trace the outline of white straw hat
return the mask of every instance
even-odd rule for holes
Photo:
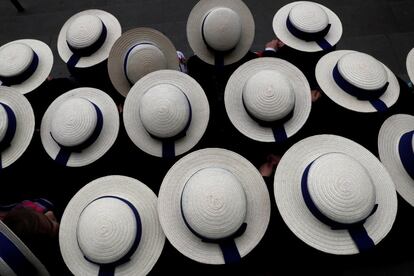
[[[273,29],[276,35],[282,42],[290,47],[303,52],[316,52],[330,49],[337,44],[341,37],[342,33],[342,25],[338,16],[328,8],[318,3],[307,1],[298,1],[287,4],[278,10],[273,19]]]
[[[390,231],[396,217],[397,209],[397,199],[394,184],[386,169],[374,155],[362,146],[346,138],[333,135],[316,135],[305,139],[295,144],[284,154],[277,167],[274,182],[274,192],[277,206],[283,219],[292,232],[300,239],[309,245],[324,252],[340,255],[353,254],[369,249],[379,243]]]
[[[142,78],[133,86],[128,94],[124,105],[123,118],[126,130],[128,135],[135,145],[145,152],[154,156],[169,158],[180,155],[188,151],[196,145],[203,135],[207,127],[209,118],[209,107],[207,98],[202,88],[194,79],[187,75],[178,71],[170,70],[160,70],[150,73]]]
[[[162,183],[159,193],[158,208],[161,225],[168,239],[175,248],[186,256],[198,262],[210,264],[222,264],[237,261],[249,253],[261,240],[267,228],[270,217],[270,202],[268,190],[262,177],[255,167],[243,157],[231,151],[215,148],[210,148],[192,152],[181,159],[169,170]]]
[[[188,18],[187,25],[187,38],[191,48],[200,59],[209,64],[224,65],[235,63],[245,56],[250,49],[254,39],[255,29],[255,25],[253,17],[248,7],[241,0],[200,0],[193,8]]]
[[[245,63],[238,68],[232,75],[227,83],[225,94],[225,107],[230,120],[239,131],[246,136],[254,140],[265,142],[281,142],[295,134],[305,123],[310,113],[311,107],[311,96],[309,83],[304,75],[297,67],[286,61],[275,58],[260,58]]]
[[[407,56],[406,61],[406,66],[409,78],[410,78],[411,82],[414,82],[414,48],[412,49],[411,49]]]
[[[20,40],[12,41],[0,47],[0,86],[8,86],[14,88],[21,93],[25,94],[34,90],[40,86],[48,77],[52,69],[53,63],[53,55],[49,46],[42,41],[30,39],[22,39]]]
[[[21,94],[13,88],[4,87],[0,87],[0,170],[9,166],[21,157],[29,145],[33,136],[35,124],[35,120],[33,110],[28,100]]]
[[[398,193],[410,204],[414,207],[414,175],[412,167],[414,163],[413,145],[414,117],[406,114],[398,114],[390,117],[384,122],[379,132],[378,139],[378,147],[380,159],[389,172],[396,186]]]
[[[95,161],[105,154],[113,145],[117,137],[119,129],[119,116],[117,107],[111,97],[104,92],[98,89],[85,87],[72,90],[65,93],[57,98],[49,107],[45,113],[41,123],[41,137],[42,143],[46,151],[52,159],[63,165],[74,167],[85,166]]]
[[[23,275],[49,276],[47,269],[22,241],[0,220],[0,275],[6,276]]]
[[[71,200],[64,211],[61,221],[59,235],[60,248],[64,261],[74,275],[102,275],[98,272],[113,272],[105,275],[144,275],[148,274],[157,261],[162,251],[165,241],[165,237],[158,219],[157,208],[157,198],[153,191],[140,181],[126,176],[107,176],[95,180],[83,187]]]
[[[315,70],[316,78],[319,85],[325,94],[332,100],[341,106],[353,111],[369,113],[370,112],[384,111],[395,103],[399,96],[400,89],[398,81],[396,77],[390,69],[378,60],[367,54],[359,52],[347,50],[339,50],[327,54],[320,59]]]
[[[108,58],[111,48],[115,42],[121,35],[122,31],[119,21],[111,14],[103,10],[89,9],[78,13],[69,18],[65,23],[59,33],[57,44],[59,54],[63,61],[71,67],[82,68],[91,67],[102,62]]]
[[[108,73],[113,84],[117,91],[125,97],[133,85],[142,77],[151,72],[164,69],[179,70],[179,61],[175,47],[169,39],[162,33],[152,28],[135,28],[124,33],[115,43],[110,52],[108,60]]]

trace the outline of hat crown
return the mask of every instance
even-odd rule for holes
[[[158,70],[167,69],[167,62],[166,58],[164,54],[157,46],[150,44],[144,43],[146,44],[140,44],[133,47],[128,54],[126,58],[126,74],[129,80],[133,83],[137,82],[141,78],[147,74]]]
[[[244,222],[247,208],[247,202],[245,193],[243,187],[235,176],[229,171],[219,168],[205,168],[195,173],[187,182],[182,194],[182,211],[187,223],[195,232],[204,237],[212,239],[218,239],[228,237],[237,231]]]
[[[190,109],[190,105],[186,96],[178,87],[170,84],[160,84],[151,88],[142,96],[140,104],[140,118],[146,130],[153,135],[160,138],[171,138],[183,131],[187,125],[190,119],[191,110]]]
[[[66,35],[66,39],[68,44],[72,47],[76,49],[81,49],[90,46],[98,40],[103,30],[103,24],[101,20],[98,16],[94,15],[80,15],[73,20],[70,24],[67,30]]]
[[[314,33],[319,32],[323,30],[328,26],[329,22],[329,18],[327,14],[323,8],[319,4],[310,2],[306,2],[304,3],[300,3],[294,6],[290,11],[289,15],[289,19],[293,26],[302,31],[308,33]]]
[[[70,147],[79,145],[86,141],[91,136],[95,129],[97,124],[97,113],[93,104],[86,99],[80,98],[73,98],[65,101],[58,107],[52,120],[51,127],[51,133],[56,142],[63,146]]]
[[[388,75],[386,70],[382,63],[373,57],[367,54],[363,53],[349,53],[340,58],[337,65],[338,66],[338,70],[341,75],[346,81],[359,88],[366,90],[374,90],[379,89],[385,86],[388,79]]]
[[[289,80],[283,75],[276,71],[270,70],[262,70],[252,76],[247,80],[243,90],[243,98],[244,104],[250,114],[251,114],[256,118],[265,121],[269,121],[269,122],[281,119],[288,115],[293,110],[295,102],[295,95]]]
[[[29,67],[32,62],[34,55],[34,53],[31,47],[25,44],[21,43],[11,43],[3,47],[0,51],[0,76],[7,77],[11,77],[16,76],[22,73]]]
[[[5,108],[0,103],[0,142],[3,140],[6,134],[8,126],[8,117]]]
[[[77,239],[80,248],[85,257],[94,262],[102,264],[111,263],[119,260],[129,252],[134,243],[137,231],[137,223],[133,212],[127,204],[118,199],[112,198],[101,198],[92,202],[84,209],[79,218],[77,226]]]
[[[374,208],[376,201],[376,194],[375,187],[369,174],[362,164],[352,157],[342,153],[330,153],[322,156],[315,160],[309,171],[308,178],[308,187],[309,193],[318,210],[327,217],[336,222],[348,224],[358,222],[367,218]]]
[[[233,49],[238,43],[240,39],[242,31],[242,28],[240,16],[234,11],[232,9],[223,7],[219,7],[212,10],[207,14],[204,20],[202,32],[203,32],[204,38],[209,47],[210,47],[217,51],[227,51]]]

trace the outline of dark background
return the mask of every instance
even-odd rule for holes
[[[305,273],[311,275],[414,275],[414,234],[413,209],[399,197],[399,209],[396,222],[390,234],[371,252],[354,256],[335,256],[322,253],[306,245],[294,236],[283,222],[274,203],[273,188],[269,184],[269,190],[272,201],[272,214],[270,226],[262,242],[236,266],[212,266],[199,264],[187,258],[174,249],[167,241],[163,252],[151,275],[198,275],[202,274],[217,275],[280,275]],[[186,38],[186,23],[188,15],[197,1],[193,0],[71,0],[19,0],[26,9],[25,13],[18,13],[9,0],[0,0],[0,44],[23,38],[32,38],[41,40],[49,44],[55,54],[55,63],[52,73],[53,77],[64,77],[68,75],[66,67],[57,53],[56,42],[60,28],[67,19],[75,13],[85,9],[95,8],[105,10],[115,15],[121,23],[123,32],[135,27],[147,26],[160,30],[170,38],[178,49],[188,56],[193,55]],[[39,140],[35,137],[26,154],[18,161],[4,172],[0,180],[2,201],[10,201],[41,196],[48,198],[55,202],[58,216],[60,216],[66,204],[79,188],[98,177],[113,174],[121,174],[137,178],[149,186],[157,193],[163,177],[171,164],[148,156],[137,149],[127,137],[121,123],[120,134],[115,146],[101,159],[94,164],[83,168],[63,168],[56,165],[44,152]],[[414,0],[325,0],[319,2],[331,8],[342,20],[344,32],[337,49],[349,49],[362,51],[374,56],[385,64],[397,75],[408,81],[405,65],[406,55],[414,45]],[[256,21],[256,34],[252,50],[262,50],[265,43],[273,38],[272,19],[277,10],[289,1],[259,0],[245,0]],[[69,273],[61,266],[61,272],[55,275],[65,275]],[[55,266],[59,267],[58,259]]]

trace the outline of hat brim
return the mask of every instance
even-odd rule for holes
[[[333,70],[340,58],[345,55],[351,53],[356,53],[355,51],[347,50],[339,50],[327,54],[321,58],[317,64],[315,71],[316,78],[319,85],[323,92],[332,100],[339,105],[350,110],[365,113],[377,112],[378,111],[369,101],[361,100],[347,93],[338,86],[333,78]],[[398,99],[400,91],[400,87],[397,79],[393,72],[385,65],[381,63],[387,71],[389,86],[383,95],[379,98],[389,109]]]
[[[182,192],[186,183],[191,177],[195,173],[200,170],[211,167],[224,169],[232,173],[239,181],[244,189],[247,201],[247,209],[245,221],[247,224],[247,229],[243,235],[235,239],[235,242],[241,257],[247,255],[259,242],[262,238],[267,228],[270,218],[270,200],[268,191],[265,183],[262,177],[255,167],[247,160],[241,156],[233,152],[224,149],[212,148],[200,150],[187,155],[178,161],[168,172],[164,179],[160,188],[158,204],[158,209],[161,225],[168,239],[177,250],[186,256],[198,262],[210,264],[224,264],[223,255],[218,245],[204,242],[193,234],[187,227],[183,219],[180,204]]]
[[[290,137],[302,128],[310,114],[311,108],[311,96],[309,83],[303,73],[297,67],[286,61],[275,58],[261,58],[247,62],[238,68],[231,76],[227,84],[225,92],[225,107],[229,118],[233,125],[243,134],[251,139],[263,142],[276,142],[271,128],[262,126],[248,114],[243,104],[243,88],[247,80],[256,73],[261,70],[274,70],[284,75],[291,83],[295,96],[295,105],[292,118],[285,122],[284,126],[287,136]]]
[[[342,24],[339,18],[333,11],[328,8],[315,2],[301,1],[290,3],[284,6],[278,10],[273,19],[273,23],[272,24],[274,32],[277,38],[290,47],[303,52],[316,52],[324,50],[315,42],[313,41],[306,41],[298,38],[291,34],[287,27],[286,22],[290,12],[293,7],[298,4],[303,3],[310,3],[319,5],[325,11],[328,16],[331,26],[329,31],[327,35],[325,36],[325,40],[332,46],[336,45],[339,41],[342,35],[343,30],[342,28]]]
[[[303,198],[301,190],[301,179],[306,167],[321,155],[334,152],[347,154],[361,163],[369,174],[375,186],[377,209],[364,223],[364,227],[374,244],[378,244],[390,231],[395,220],[397,211],[397,199],[394,184],[386,169],[374,155],[362,146],[346,138],[333,135],[316,135],[305,139],[295,144],[284,154],[277,167],[274,180],[274,193],[278,209],[285,223],[296,236],[307,244],[323,252],[340,255],[359,254],[358,249],[348,232],[344,230],[335,230],[318,220],[308,209]]]
[[[144,184],[137,180],[126,176],[107,176],[95,180],[91,182],[78,191],[68,204],[63,214],[60,225],[59,236],[60,249],[65,263],[74,275],[98,275],[100,266],[93,264],[86,260],[77,242],[77,227],[80,215],[86,206],[94,200],[102,196],[117,196],[127,200],[138,210],[142,225],[142,235],[137,249],[128,262],[122,265],[116,267],[115,275],[146,275],[153,267],[157,261],[162,251],[165,241],[165,237],[158,219],[157,206],[157,198],[153,191]]]
[[[4,87],[0,86],[0,102],[1,102],[9,106],[13,111],[15,115],[16,119],[16,131],[9,147],[0,153],[2,166],[4,168],[8,167],[16,161],[21,157],[28,147],[30,143],[33,136],[35,126],[35,122],[34,113],[32,108],[29,102],[26,97],[21,94],[16,90],[12,88]]]
[[[414,83],[414,47],[408,54],[406,60],[406,66],[408,75],[412,83],[413,81]]]
[[[224,56],[224,65],[228,65],[236,62],[243,58],[247,53],[249,51],[254,39],[255,31],[255,25],[253,16],[246,4],[239,0],[200,0],[193,8],[188,18],[187,25],[187,38],[191,48],[200,59],[209,64],[214,65],[215,57],[214,51],[210,50],[205,43],[202,36],[202,23],[206,14],[211,10],[218,7],[224,7],[229,8],[236,12],[240,17],[242,28],[240,40],[236,47]]]
[[[46,268],[40,261],[22,241],[16,236],[11,229],[9,229],[0,219],[0,232],[8,238],[18,249],[25,257],[34,267],[38,273],[37,275],[42,276],[48,276],[50,275]],[[0,257],[0,275],[15,275],[15,273]]]
[[[57,47],[60,57],[66,64],[74,53],[70,49],[67,43],[66,36],[67,30],[73,20],[80,16],[85,15],[94,15],[99,17],[105,25],[107,29],[107,35],[106,39],[104,43],[96,52],[89,56],[80,58],[75,67],[78,68],[84,68],[91,67],[100,63],[107,59],[109,55],[111,48],[115,42],[121,35],[122,31],[121,26],[118,20],[111,14],[105,11],[101,10],[94,9],[90,9],[78,13],[69,18],[65,23],[61,29],[58,38],[57,43]]]
[[[22,94],[28,93],[34,90],[40,86],[49,76],[53,66],[54,57],[52,52],[49,46],[43,42],[38,40],[30,39],[23,39],[19,40],[13,41],[2,46],[0,49],[14,43],[22,43],[28,45],[38,55],[39,61],[36,70],[28,79],[21,83],[9,86],[15,89]]]
[[[166,58],[167,64],[167,68],[163,69],[179,70],[179,62],[175,46],[172,43],[165,35],[155,29],[147,28],[135,28],[124,33],[114,44],[109,55],[108,62],[108,72],[112,83],[118,92],[126,98],[131,86],[125,74],[124,65],[125,56],[130,48],[137,44],[144,43],[149,43],[154,45],[162,51]]]
[[[163,145],[161,141],[152,137],[146,130],[140,118],[140,102],[142,97],[151,87],[162,84],[172,84],[179,88],[186,96],[190,103],[192,112],[191,121],[185,136],[175,141],[175,155],[178,156],[188,151],[196,145],[202,137],[208,125],[210,111],[208,101],[203,89],[194,79],[187,75],[178,71],[168,70],[161,70],[151,73],[140,79],[131,89],[125,101],[123,115],[124,124],[128,135],[136,146],[145,152],[153,156],[162,157],[162,149]]]
[[[62,103],[71,98],[76,97],[84,98],[92,102],[99,107],[103,115],[103,126],[100,135],[94,143],[80,152],[72,152],[66,166],[73,167],[78,167],[87,165],[94,162],[105,154],[113,145],[117,137],[119,129],[119,113],[116,105],[110,96],[103,91],[93,88],[79,88],[67,92],[58,97],[47,109],[42,119],[40,133],[42,143],[47,153],[52,159],[56,158],[61,148],[55,141],[50,134],[52,121],[55,115],[56,111]]]
[[[378,147],[380,159],[390,174],[395,184],[398,193],[410,204],[414,207],[414,181],[407,172],[404,167],[400,158],[398,146],[402,135],[406,133],[414,130],[414,116],[403,114],[398,114],[390,117],[384,122],[379,132],[378,139]]]

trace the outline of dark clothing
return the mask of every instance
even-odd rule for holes
[[[343,136],[352,140],[360,144],[370,150],[374,155],[378,156],[378,150],[377,141],[379,131],[384,121],[392,115],[402,113],[414,115],[414,111],[412,107],[414,104],[414,95],[405,82],[398,77],[400,88],[400,95],[396,103],[384,112],[373,112],[369,113],[357,112],[347,109],[335,103],[324,94],[320,99],[313,103],[310,116],[304,127],[299,133],[298,138],[302,139],[317,134],[333,134]]]
[[[91,67],[83,68],[72,68],[68,66],[68,70],[73,78],[78,82],[81,87],[91,87],[99,89],[107,93],[114,100],[116,104],[123,104],[125,98],[118,92],[116,90],[113,86],[110,80],[107,68],[107,60]]]
[[[36,129],[39,129],[41,121],[45,112],[51,103],[58,97],[68,91],[79,87],[79,85],[74,79],[66,78],[55,78],[50,80],[46,80],[43,84],[33,91],[26,94],[27,98],[31,104],[35,115]]]
[[[190,57],[187,63],[188,69],[188,74],[196,80],[202,87],[208,99],[210,108],[210,116],[208,128],[200,144],[204,147],[216,147],[233,148],[234,144],[239,140],[234,137],[242,136],[234,127],[229,120],[225,110],[224,99],[224,93],[227,82],[233,73],[239,66],[248,61],[258,57],[254,52],[248,52],[240,61],[220,68],[206,63],[196,56]]]
[[[287,61],[291,63],[297,67],[303,72],[307,79],[309,83],[312,90],[320,90],[316,80],[315,73],[315,69],[318,62],[321,57],[330,52],[335,50],[336,46],[332,47],[329,51],[307,52],[298,51],[286,45],[282,46],[284,47],[279,48],[276,52],[272,51],[264,51],[263,54],[264,57],[274,57],[282,59]]]

